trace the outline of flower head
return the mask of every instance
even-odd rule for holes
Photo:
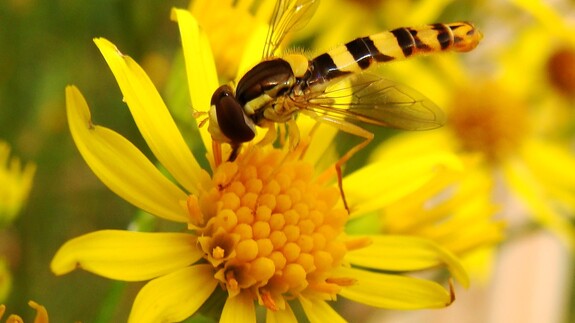
[[[454,91],[451,104],[452,108],[450,115],[449,124],[455,137],[459,139],[462,151],[471,152],[481,152],[485,157],[487,162],[497,163],[511,154],[515,153],[520,146],[525,133],[529,132],[528,113],[526,104],[498,84],[491,82],[486,82],[463,88]],[[484,95],[487,93],[498,93],[498,96]],[[501,108],[505,108],[505,113],[500,112]]]
[[[339,192],[336,187],[326,187],[313,181],[313,166],[297,159],[297,155],[276,150],[266,151],[255,148],[240,156],[238,162],[222,164],[212,178],[213,186],[198,198],[191,197],[189,206],[192,223],[200,228],[198,241],[207,261],[217,270],[215,276],[232,297],[242,292],[251,294],[270,309],[286,308],[283,302],[286,295],[294,298],[303,292],[316,294],[323,299],[332,299],[345,282],[328,282],[334,268],[340,267],[347,248],[342,234],[348,214],[339,201]]]
[[[493,201],[493,181],[481,170],[484,162],[478,154],[462,154],[462,167],[458,169],[442,168],[438,169],[433,180],[421,186],[413,192],[391,203],[380,212],[378,218],[372,220],[368,227],[386,234],[397,234],[415,236],[430,239],[460,257],[471,278],[485,282],[490,278],[491,268],[491,255],[496,247],[505,237],[506,223],[498,217],[501,207]],[[388,144],[378,147],[372,155],[372,160],[407,160],[414,157],[412,149],[420,144],[426,145],[428,142],[421,142],[415,137],[400,137],[389,139]],[[439,133],[429,133],[430,141],[440,142]],[[366,225],[355,229],[360,232],[366,232]],[[395,151],[399,147],[411,147],[402,152]]]
[[[420,178],[440,164],[453,168],[459,162],[452,155],[413,161],[408,170],[402,165],[384,168],[375,165],[362,169],[343,179],[353,212],[349,214],[343,206],[337,185],[329,181],[332,167],[322,170],[326,176],[318,176],[319,165],[326,150],[326,140],[333,138],[334,130],[327,127],[312,128],[310,120],[301,122],[302,140],[296,149],[248,144],[233,162],[212,163],[212,169],[203,169],[184,142],[157,91],[140,67],[105,39],[95,39],[96,43],[114,74],[133,117],[150,149],[174,180],[165,176],[132,144],[114,131],[92,123],[88,106],[78,89],[72,86],[66,89],[68,119],[72,135],[81,154],[97,176],[111,189],[130,203],[163,219],[187,224],[187,232],[166,232],[148,233],[111,230],[93,232],[68,241],[56,254],[51,265],[52,271],[59,275],[80,268],[109,278],[130,281],[150,280],[136,297],[130,316],[132,322],[180,321],[195,313],[208,298],[226,293],[220,321],[231,321],[241,317],[246,321],[255,321],[255,306],[264,306],[268,320],[296,320],[290,304],[297,301],[311,321],[342,320],[327,302],[340,296],[376,307],[407,309],[448,306],[453,300],[453,292],[432,281],[393,274],[430,268],[445,264],[453,276],[464,285],[468,284],[466,274],[452,253],[425,239],[400,236],[348,236],[344,229],[349,219],[378,208],[414,188]],[[174,17],[180,25],[192,102],[197,110],[206,111],[209,107],[209,98],[218,85],[215,68],[206,36],[199,29],[192,15],[184,10],[174,10]],[[212,154],[212,141],[206,129],[201,128],[200,133],[208,155]],[[366,188],[366,181],[382,182],[386,184]]]
[[[511,2],[523,12],[534,18],[535,22],[527,28],[522,27],[519,34],[518,47],[527,55],[534,50],[538,50],[538,55],[531,55],[531,58],[521,57],[522,64],[526,69],[521,70],[522,75],[534,75],[529,78],[531,83],[526,89],[531,91],[530,97],[534,97],[540,100],[541,111],[540,122],[548,135],[563,137],[567,134],[572,136],[572,131],[575,120],[573,110],[573,99],[575,95],[575,86],[574,82],[575,70],[575,31],[569,13],[574,9],[568,4],[556,4],[538,0],[534,1],[515,0]],[[520,69],[519,64],[511,58],[509,53],[509,67]],[[550,44],[542,48],[533,44],[542,42]]]
[[[563,94],[569,97],[575,97],[575,48],[569,47],[564,47],[562,48],[557,48],[555,52],[552,53],[548,60],[547,65],[550,82],[555,88]]]
[[[239,3],[232,7],[228,7],[220,2],[205,0],[197,0],[191,2],[189,10],[198,20],[198,24],[202,27],[206,34],[210,35],[209,40],[217,65],[218,75],[223,78],[228,80],[232,79],[237,74],[240,63],[240,59],[246,52],[246,48],[248,47],[249,39],[246,35],[250,35],[267,32],[267,23],[275,2],[269,1],[261,1],[261,2],[250,0]],[[234,21],[234,26],[230,29],[230,21]]]
[[[534,38],[521,35],[511,49],[499,52],[494,63],[500,68],[496,74],[474,73],[464,68],[461,62],[447,56],[432,58],[441,72],[434,71],[417,62],[410,62],[411,68],[406,65],[402,66],[402,70],[393,70],[398,75],[404,75],[405,80],[414,80],[410,77],[416,70],[427,85],[418,86],[433,95],[433,99],[447,110],[448,122],[444,128],[436,130],[434,135],[413,133],[400,135],[403,139],[389,142],[386,150],[392,151],[401,145],[401,151],[406,152],[405,142],[411,142],[411,154],[421,155],[426,153],[435,154],[439,151],[448,151],[479,156],[480,162],[471,167],[494,184],[501,183],[514,197],[518,197],[536,222],[558,233],[572,246],[574,242],[575,232],[568,215],[573,211],[573,189],[575,182],[569,170],[575,166],[575,158],[564,141],[555,140],[554,134],[565,120],[559,120],[553,112],[560,110],[548,92],[542,91],[540,82],[543,70],[532,70],[532,51],[523,49],[533,47]],[[385,158],[398,158],[389,153]],[[525,31],[529,35],[535,35],[530,31]],[[518,221],[523,223],[530,218]],[[531,69],[526,71],[526,65]]]
[[[0,228],[12,222],[21,209],[30,191],[35,171],[35,164],[29,163],[23,167],[20,161],[16,158],[9,158],[10,152],[10,146],[6,143],[0,140],[0,181],[2,184],[0,188]]]
[[[36,166],[32,162],[22,166],[20,160],[14,157],[10,159],[10,148],[8,144],[0,140],[0,184],[0,223],[0,238],[5,235],[5,242],[11,240],[10,236],[1,230],[8,226],[16,217],[19,213],[28,197],[31,188]],[[12,275],[10,271],[10,260],[12,257],[3,254],[9,250],[5,247],[11,243],[5,243],[3,252],[0,255],[0,302],[4,301],[8,296],[11,290],[12,282]]]

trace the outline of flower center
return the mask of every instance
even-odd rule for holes
[[[506,156],[517,148],[521,142],[527,130],[526,108],[523,103],[499,86],[493,83],[488,83],[462,90],[455,94],[452,103],[449,123],[452,127],[464,150],[476,152],[481,152],[491,161],[496,161]]]
[[[575,97],[575,51],[572,49],[564,48],[558,50],[550,56],[547,65],[548,74],[552,85],[563,94],[569,97]]]
[[[223,163],[217,168],[212,179],[213,187],[198,198],[190,197],[189,206],[193,224],[201,228],[198,233],[199,244],[205,255],[205,259],[213,265],[216,272],[215,276],[232,297],[240,293],[249,293],[263,305],[272,310],[284,308],[285,300],[306,293],[321,293],[324,298],[333,298],[341,286],[330,280],[330,270],[340,265],[347,250],[342,235],[348,215],[339,202],[339,191],[334,187],[325,187],[313,179],[313,166],[298,159],[295,153],[286,153],[276,149],[267,149],[253,147],[235,161]]]

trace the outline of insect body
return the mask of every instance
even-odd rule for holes
[[[257,127],[268,128],[267,134],[261,142],[270,143],[276,138],[276,123],[288,123],[290,145],[294,145],[300,140],[295,118],[298,113],[302,113],[320,122],[330,124],[341,130],[365,138],[363,142],[346,152],[335,165],[343,201],[347,208],[341,184],[341,167],[351,156],[364,147],[373,139],[373,134],[361,127],[362,123],[412,130],[423,130],[436,128],[443,125],[445,118],[441,109],[428,99],[409,87],[389,81],[377,74],[365,71],[376,64],[410,57],[415,55],[446,51],[466,52],[476,47],[483,35],[469,22],[428,25],[416,28],[400,28],[370,36],[358,38],[310,60],[303,55],[293,54],[280,58],[272,56],[287,33],[304,25],[319,2],[315,0],[280,0],[276,4],[264,52],[264,59],[245,74],[239,81],[235,90],[229,85],[220,86],[212,95],[209,130],[215,143],[230,143],[232,150],[228,160],[234,161],[242,144],[254,139]],[[341,81],[349,82],[345,88],[334,86]]]
[[[332,124],[342,130],[365,138],[366,142],[349,152],[347,158],[366,145],[373,138],[372,134],[360,127],[357,123],[365,123],[411,130],[433,129],[442,125],[444,121],[443,111],[424,96],[405,86],[391,82],[377,75],[365,72],[370,66],[416,55],[450,50],[464,52],[474,49],[482,37],[472,24],[465,22],[428,25],[416,28],[400,28],[353,40],[328,52],[309,60],[303,55],[289,55],[283,58],[273,57],[273,53],[289,30],[305,23],[305,19],[309,18],[318,2],[314,0],[278,1],[270,29],[264,60],[247,72],[239,81],[235,91],[228,85],[220,86],[212,96],[209,131],[215,141],[228,143],[233,147],[229,160],[235,160],[242,143],[251,141],[256,135],[256,126],[267,128],[269,132],[263,140],[272,141],[275,137],[275,123],[288,123],[292,144],[298,140],[297,127],[294,120],[297,113],[303,113],[321,122]],[[345,106],[332,98],[342,96],[341,89],[331,93],[328,87],[342,80],[350,82],[347,93],[350,97]]]

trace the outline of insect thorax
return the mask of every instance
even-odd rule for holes
[[[256,65],[243,76],[238,83],[236,90],[236,97],[238,101],[244,108],[246,114],[251,116],[257,113],[260,109],[264,108],[277,97],[282,94],[287,92],[293,86],[294,78],[290,65],[285,61],[281,59],[273,59],[261,62]]]

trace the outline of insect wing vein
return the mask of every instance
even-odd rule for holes
[[[378,75],[369,73],[361,73],[339,82],[331,86],[322,94],[309,100],[309,104],[305,109],[310,110],[319,115],[328,115],[332,117],[382,126],[408,130],[426,130],[441,127],[445,122],[445,115],[440,108],[422,94],[407,86],[383,78]]]
[[[271,20],[262,57],[265,58],[272,57],[280,46],[287,35],[291,32],[296,31],[304,27],[309,21],[314,14],[319,4],[319,0],[278,0],[274,9]]]

